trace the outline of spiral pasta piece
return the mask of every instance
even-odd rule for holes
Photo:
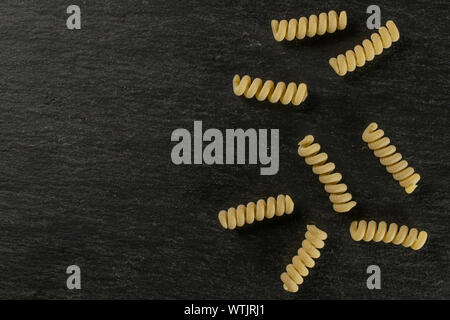
[[[324,240],[327,238],[327,234],[314,225],[308,225],[306,234],[305,235],[305,239],[302,243],[302,247],[298,250],[297,255],[293,257],[291,264],[287,265],[286,272],[282,273],[280,278],[283,283],[283,288],[289,292],[297,292],[300,286],[303,282],[304,277],[308,276],[309,272],[308,268],[312,268],[316,265],[314,260],[320,257],[319,249],[323,248],[325,244]]]
[[[371,35],[370,40],[368,39],[363,40],[362,45],[355,46],[353,50],[347,50],[345,54],[341,54],[334,58],[329,59],[329,63],[333,69],[338,75],[343,76],[348,72],[351,72],[355,70],[357,66],[361,67],[365,65],[366,61],[372,61],[376,55],[382,54],[384,48],[385,49],[391,47],[392,43],[398,41],[400,37],[398,29],[393,21],[389,20],[386,24],[386,27],[382,27],[376,32]]]
[[[421,178],[419,174],[415,172],[413,168],[409,166],[407,161],[402,159],[402,155],[396,151],[396,147],[390,144],[390,139],[384,136],[384,132],[382,129],[378,129],[377,123],[373,122],[367,127],[363,133],[362,138],[368,145],[369,148],[374,151],[374,155],[380,159],[380,163],[385,166],[387,171],[392,174],[394,179],[405,189],[406,193],[410,194],[417,188],[417,184]]]
[[[282,104],[286,105],[290,103],[296,106],[302,103],[308,97],[307,87],[305,83],[301,83],[298,85],[292,82],[287,85],[283,82],[279,82],[275,85],[273,81],[269,80],[263,82],[260,78],[256,78],[252,81],[251,77],[247,75],[243,76],[241,80],[240,75],[235,75],[233,79],[233,90],[236,96],[244,95],[246,98],[250,99],[254,97],[259,101],[267,99],[272,103],[277,103],[279,100]]]
[[[281,216],[285,214],[291,214],[294,209],[294,203],[289,195],[278,195],[276,199],[274,197],[270,197],[266,200],[260,199],[256,203],[250,202],[246,205],[240,205],[236,208],[231,208],[227,211],[221,210],[218,215],[219,221],[223,228],[232,230],[245,224],[251,224],[255,221],[253,220],[260,221],[265,218],[270,219],[275,216]]]
[[[300,39],[304,39],[306,36],[311,38],[317,35],[322,35],[326,33],[333,33],[337,30],[342,30],[346,28],[347,24],[347,16],[346,11],[341,11],[339,15],[333,9],[327,13],[320,13],[319,16],[315,15],[311,15],[309,18],[303,17],[299,19],[281,20],[282,21],[272,20],[271,24],[273,35],[276,41],[281,41],[285,39],[291,41],[295,38]]]
[[[313,167],[312,169],[315,174],[319,175],[319,181],[325,185],[325,191],[330,194],[329,199],[333,204],[333,209],[337,212],[342,213],[350,211],[357,203],[356,201],[352,201],[352,197],[351,193],[347,192],[347,185],[343,183],[338,183],[342,180],[342,176],[339,172],[332,173],[335,169],[335,164],[331,162],[327,162],[328,158],[327,154],[323,152],[319,153],[321,148],[320,144],[314,142],[314,137],[311,135],[307,135],[303,140],[299,142],[298,154],[305,159],[305,162]]]
[[[386,222],[382,221],[378,224],[374,221],[369,221],[368,223],[364,220],[358,221],[353,221],[350,226],[350,233],[353,240],[358,241],[363,240],[367,242],[372,241],[378,242],[382,241],[385,243],[392,243],[396,245],[401,245],[412,248],[414,250],[418,250],[423,247],[427,239],[427,234],[424,230],[419,232],[416,228],[409,229],[407,226],[402,225],[399,229],[397,223],[392,223],[388,226]]]

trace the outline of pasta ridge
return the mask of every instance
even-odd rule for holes
[[[382,241],[385,243],[392,243],[396,245],[402,245],[405,247],[409,247],[414,250],[418,250],[423,247],[427,239],[427,233],[424,231],[419,231],[415,228],[410,229],[406,226],[402,225],[400,229],[396,223],[392,223],[388,226],[386,222],[382,221],[377,224],[376,222],[372,220],[367,223],[364,219],[360,221],[353,221],[350,226],[350,233],[353,240],[358,241],[363,240],[367,242],[372,241],[378,242]]]
[[[273,34],[276,41],[286,40],[291,41],[295,38],[300,40],[305,38],[306,36],[310,38],[318,35],[322,35],[326,33],[333,33],[337,30],[342,30],[346,28],[347,24],[347,16],[346,11],[341,11],[338,16],[337,11],[332,10],[327,13],[320,13],[319,16],[313,14],[308,17],[302,17],[298,19],[293,18],[288,21],[286,20],[271,20],[271,26]]]
[[[263,101],[267,99],[272,103],[276,103],[280,101],[282,104],[286,105],[290,103],[296,106],[300,105],[304,101],[305,101],[308,95],[307,86],[305,83],[301,83],[297,84],[292,82],[287,85],[281,81],[275,85],[273,81],[269,80],[264,82],[259,77],[252,80],[250,76],[244,75],[241,80],[240,75],[235,75],[233,79],[233,90],[235,95],[239,96],[243,95],[247,98],[250,99],[254,97],[259,101]]]
[[[330,58],[329,64],[338,75],[343,76],[349,72],[353,72],[358,67],[364,66],[367,61],[372,61],[376,55],[380,55],[384,49],[391,47],[392,43],[398,41],[400,37],[400,35],[397,27],[393,21],[389,20],[386,24],[387,25],[382,27],[376,32],[371,35],[370,40],[368,39],[363,40],[362,45],[356,45],[353,50],[347,50],[345,54],[341,54],[336,57]]]
[[[390,139],[384,135],[384,131],[378,128],[378,123],[373,122],[363,131],[362,139],[367,143],[369,148],[374,151],[375,156],[380,159],[380,163],[385,166],[387,171],[392,174],[394,179],[399,182],[400,186],[402,186],[408,194],[414,192],[421,177],[413,168],[409,166],[407,161],[402,159],[402,155],[396,151],[396,147],[390,144]]]
[[[223,228],[232,230],[237,227],[241,227],[246,224],[251,224],[255,221],[261,221],[266,218],[270,219],[275,216],[281,216],[285,214],[291,214],[294,209],[294,203],[292,199],[289,195],[278,195],[276,199],[272,197],[267,198],[267,200],[261,199],[256,202],[250,202],[246,205],[240,205],[235,208],[230,208],[227,210],[221,210],[218,215],[219,221]]]
[[[325,191],[330,194],[329,199],[333,204],[333,209],[339,213],[349,212],[357,203],[356,201],[352,201],[352,194],[347,191],[348,189],[346,184],[340,183],[342,179],[342,173],[334,172],[335,168],[335,164],[331,162],[327,162],[329,156],[325,153],[320,151],[321,147],[319,143],[314,143],[314,137],[311,135],[307,135],[304,139],[299,142],[298,152],[299,156],[303,157],[308,165],[311,165],[314,173],[319,176],[319,181],[325,185]]]
[[[310,269],[314,267],[315,263],[314,259],[318,259],[320,257],[320,253],[319,249],[323,248],[325,244],[324,240],[327,238],[327,234],[314,225],[308,225],[306,234],[305,235],[305,239],[302,243],[302,247],[298,250],[297,255],[292,258],[292,263],[286,266],[286,272],[281,274],[280,278],[283,283],[283,288],[289,292],[298,292],[299,286],[304,282],[304,277],[308,276],[309,272],[308,268]]]

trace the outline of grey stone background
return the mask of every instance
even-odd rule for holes
[[[449,108],[449,32],[449,1],[218,1],[76,1],[82,11],[82,30],[68,31],[65,26],[67,1],[23,1],[4,0],[0,4],[0,298],[229,299],[291,299],[450,298],[449,273]],[[178,127],[192,130],[194,120],[202,120],[204,128],[280,128],[280,172],[274,176],[260,176],[258,165],[236,166],[174,166],[171,161],[171,132]],[[382,24],[393,18],[400,31],[402,39],[368,65],[340,79],[328,65],[328,59],[354,46],[372,33],[366,27],[366,7],[375,3],[382,8]],[[297,155],[297,142],[307,134],[313,134],[340,171],[359,205],[349,214],[335,214],[317,178]],[[403,155],[422,177],[418,190],[408,196],[378,162],[361,139],[362,130],[372,121],[378,122]],[[233,95],[231,80],[235,73],[288,82],[307,82],[310,96],[300,108],[262,103]],[[350,24],[345,31],[308,40],[278,43],[271,37],[270,20],[297,17],[331,10],[347,10]],[[281,193],[292,195],[296,208],[293,215],[259,223],[235,231],[222,230],[217,219],[218,210]],[[348,230],[351,221],[361,219],[385,220],[428,231],[430,239],[420,252],[388,244],[352,242]],[[283,291],[279,277],[302,242],[307,224],[316,224],[330,234],[320,260],[296,295]],[[65,268],[74,263],[82,269],[82,291],[67,291]],[[375,263],[382,269],[382,289],[371,291],[366,288],[366,268]]]

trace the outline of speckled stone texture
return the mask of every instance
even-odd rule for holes
[[[445,0],[423,1],[204,1],[77,1],[82,11],[82,31],[68,31],[65,24],[67,1],[5,1],[0,2],[0,298],[247,299],[365,299],[450,298],[449,125],[449,2]],[[171,132],[178,127],[193,130],[194,119],[203,121],[203,128],[280,128],[280,172],[274,176],[260,176],[258,165],[175,166],[171,161]],[[340,79],[328,64],[328,59],[356,45],[373,33],[366,28],[366,7],[374,3],[382,8],[382,24],[392,18],[401,32],[401,40],[364,67]],[[307,134],[313,134],[344,177],[358,205],[350,214],[335,214],[317,177],[297,154],[297,143]],[[377,121],[412,166],[422,175],[419,188],[408,196],[378,162],[361,138],[362,131],[371,121]],[[307,82],[310,96],[300,108],[284,106],[233,96],[231,79],[235,73],[279,81]],[[296,18],[330,10],[347,10],[350,24],[345,31],[302,41],[276,43],[270,28],[271,19]],[[281,193],[290,194],[296,205],[294,214],[231,231],[221,229],[217,217],[218,210]],[[351,221],[361,219],[385,220],[428,231],[430,239],[420,252],[389,244],[355,243],[347,232]],[[307,224],[316,224],[330,235],[318,263],[297,294],[285,293],[279,277],[302,242]],[[65,268],[74,263],[82,269],[82,290],[67,291]],[[366,268],[375,263],[382,270],[382,290],[366,289]]]

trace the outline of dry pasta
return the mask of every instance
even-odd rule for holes
[[[380,163],[385,166],[387,171],[392,174],[394,179],[403,187],[408,194],[412,193],[417,188],[417,184],[421,177],[413,168],[408,166],[408,162],[406,160],[402,160],[402,155],[396,151],[396,147],[390,144],[390,139],[384,136],[384,132],[382,129],[378,129],[377,123],[372,123],[363,131],[362,139],[367,143],[369,148],[374,151],[374,155],[380,159]]]
[[[260,199],[256,203],[250,202],[246,205],[240,205],[236,208],[231,208],[227,211],[221,210],[218,215],[219,221],[223,228],[232,230],[245,224],[252,224],[255,220],[260,221],[265,218],[270,219],[275,216],[281,216],[285,214],[291,214],[294,209],[294,203],[289,195],[278,195],[276,199],[274,197],[270,197],[266,200]]]
[[[333,33],[337,30],[342,30],[346,28],[347,24],[347,16],[346,11],[341,11],[339,15],[333,10],[326,13],[320,13],[319,16],[315,15],[311,15],[308,20],[307,16],[299,19],[281,20],[282,21],[272,20],[271,24],[273,35],[276,41],[281,41],[285,39],[289,41],[293,40],[294,38],[303,39],[306,37],[313,37],[316,35],[322,35],[326,33]]]
[[[329,199],[333,204],[333,209],[337,212],[341,213],[350,211],[357,203],[356,201],[352,201],[352,197],[351,193],[347,192],[347,185],[343,183],[338,183],[342,180],[342,176],[339,172],[332,173],[335,169],[335,164],[331,162],[327,162],[328,158],[327,154],[323,152],[319,153],[321,148],[321,147],[318,143],[314,143],[314,137],[311,135],[307,135],[303,140],[299,142],[298,154],[305,159],[305,162],[313,167],[312,169],[315,174],[319,175],[319,181],[325,185],[325,191],[330,194]]]
[[[337,58],[334,57],[329,60],[329,63],[333,69],[338,75],[343,76],[348,72],[351,72],[355,70],[357,66],[361,67],[365,65],[366,61],[372,61],[376,55],[382,54],[383,50],[389,48],[392,44],[394,42],[398,41],[400,36],[397,28],[394,22],[390,20],[386,23],[386,27],[382,27],[376,32],[372,34],[370,40],[366,39],[362,42],[362,46],[360,45],[355,46],[353,50],[347,50],[345,54],[338,55]]]
[[[239,75],[235,75],[233,79],[233,92],[238,96],[244,95],[246,98],[250,99],[254,97],[261,102],[267,99],[272,103],[277,103],[279,100],[282,104],[286,105],[290,103],[297,106],[303,102],[308,97],[307,87],[305,83],[296,84],[292,82],[287,85],[283,82],[279,82],[275,85],[273,81],[269,80],[263,82],[259,77],[252,80],[250,76],[246,75],[241,79]]]
[[[414,250],[418,250],[423,247],[427,239],[427,233],[424,231],[419,231],[414,228],[410,229],[403,225],[399,229],[397,223],[392,223],[388,226],[386,222],[382,221],[378,224],[374,221],[369,221],[369,224],[364,220],[358,221],[352,221],[350,228],[350,233],[353,240],[358,241],[363,240],[367,242],[372,241],[378,242],[382,241],[385,243],[392,243],[396,245],[401,245],[412,248]]]
[[[314,260],[320,257],[319,249],[323,248],[325,244],[324,240],[327,238],[327,234],[314,225],[308,225],[306,234],[305,235],[305,239],[302,243],[302,247],[298,250],[297,255],[293,257],[291,264],[287,265],[286,272],[282,273],[280,277],[283,283],[283,288],[289,292],[297,292],[300,286],[303,282],[304,277],[308,276],[309,272],[308,268],[312,268],[316,265]]]

